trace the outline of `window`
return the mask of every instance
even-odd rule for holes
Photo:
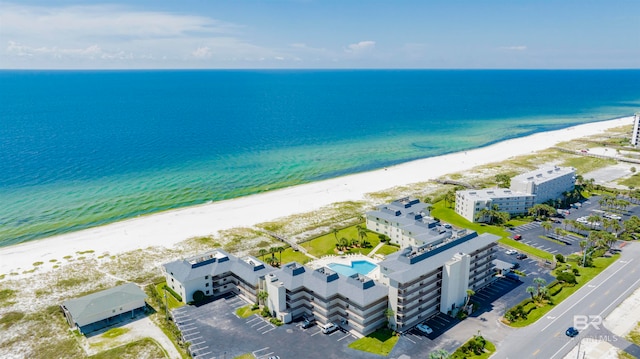
[[[205,280],[210,278],[209,277],[208,274],[206,277],[205,275]]]
[[[210,282],[209,284],[208,282],[204,285],[207,287],[209,287]]]
[[[209,295],[210,293],[210,291],[208,290],[206,290],[206,294]]]

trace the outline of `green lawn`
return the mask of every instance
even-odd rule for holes
[[[336,236],[332,233],[328,233],[301,244],[309,253],[317,257],[328,255],[336,254],[335,250],[337,241],[336,240]],[[352,248],[345,253],[360,253],[366,255],[380,242],[380,240],[377,233],[373,232],[367,231],[367,239],[371,245],[367,248]],[[352,226],[340,229],[337,235],[338,240],[342,238],[345,238],[349,240],[359,240],[356,224]]]
[[[312,259],[301,252],[295,251],[290,247],[287,247],[282,253],[281,259],[283,264],[295,261],[301,264],[305,264]],[[255,256],[259,259],[265,261],[263,260],[272,254],[269,253],[264,256]],[[280,253],[276,253],[275,255],[280,261]]]
[[[184,303],[180,302],[168,291],[167,292],[166,298],[167,300],[167,304],[169,308],[169,309],[173,309],[178,308],[184,305]],[[155,285],[155,289],[156,291],[163,300],[163,302],[165,297],[164,294],[164,290],[163,288],[166,283],[162,282]]]
[[[495,345],[487,340],[485,346],[485,351],[483,354],[477,355],[470,353],[465,353],[462,348],[470,342],[473,338],[461,346],[452,354],[451,359],[467,359],[465,358],[474,359],[486,359],[490,357],[496,350]]]
[[[397,246],[386,244],[385,244],[375,253],[377,254],[388,255],[397,252],[400,248]]]
[[[629,177],[618,181],[618,185],[619,184],[629,187],[629,186],[633,186],[635,188],[640,188],[640,174],[637,173]]]
[[[347,346],[352,349],[363,351],[383,356],[389,355],[399,338],[398,336],[394,335],[394,332],[386,328],[383,328],[363,338],[357,340]]]
[[[548,304],[533,310],[528,314],[527,319],[519,319],[519,320],[509,324],[513,327],[523,327],[533,323],[550,311],[556,305],[560,303],[574,293],[583,286],[600,273],[616,260],[620,256],[617,254],[608,258],[600,257],[593,260],[594,267],[578,267],[576,262],[571,262],[572,266],[579,269],[580,275],[576,277],[578,284],[573,286],[564,286],[560,292],[550,298],[553,304]],[[575,259],[575,255],[571,257]]]
[[[252,309],[253,305],[246,305],[246,306],[239,308],[236,310],[236,314],[241,318],[246,318],[254,314],[260,313],[260,309]]]

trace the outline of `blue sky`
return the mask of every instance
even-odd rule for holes
[[[158,0],[110,1],[22,0],[18,2],[0,2],[0,68],[104,69],[173,68],[511,68],[583,69],[588,68],[640,68],[640,1],[636,0],[555,0],[432,0],[415,1],[401,0],[317,0],[197,0],[163,1]]]

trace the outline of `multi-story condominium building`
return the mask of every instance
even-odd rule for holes
[[[188,258],[167,263],[162,266],[165,274],[167,285],[182,297],[184,303],[193,302],[195,291],[201,291],[204,296],[211,297],[219,297],[232,294],[239,294],[244,296],[250,301],[256,302],[260,284],[266,274],[271,272],[275,269],[263,263],[254,257],[250,256],[238,258],[220,249],[216,249],[206,253]]]
[[[545,167],[513,177],[511,181],[510,189],[514,192],[518,192],[522,193],[535,195],[535,204],[543,203],[549,200],[554,200],[561,197],[564,192],[572,191],[574,189],[576,172],[575,168],[569,167],[562,167],[555,166],[551,167]]]
[[[637,148],[640,144],[640,113],[635,113],[633,119],[634,119],[632,136],[631,139],[631,144]]]
[[[409,247],[390,255],[380,263],[380,281],[389,287],[388,299],[390,308],[394,314],[390,321],[397,331],[402,332],[440,312],[452,314],[464,305],[467,298],[467,289],[477,290],[491,283],[494,273],[493,259],[495,259],[495,248],[498,236],[487,233],[478,236],[476,232],[471,232],[464,236],[449,240],[435,248],[424,247]]]
[[[385,312],[388,307],[388,287],[368,277],[357,273],[350,276],[342,275],[326,267],[311,270],[293,261],[267,276],[266,285],[268,296],[268,306],[274,315],[285,322],[289,322],[304,315],[315,318],[319,322],[325,324],[331,322],[338,324],[345,329],[359,335],[367,335],[385,324],[387,320]]]
[[[443,225],[429,216],[429,204],[421,203],[419,199],[406,197],[392,202],[388,204],[378,206],[372,211],[366,212],[366,227],[370,230],[385,235],[389,238],[391,243],[399,245],[400,247],[417,246],[422,246],[428,244],[434,245],[452,236],[452,231],[451,226]]]
[[[509,189],[499,188],[494,189],[472,190],[456,191],[455,212],[462,216],[471,222],[484,222],[488,220],[487,215],[479,217],[481,211],[484,209],[492,210],[493,206],[497,206],[499,211],[507,212],[511,215],[517,215],[524,214],[534,205],[535,199],[535,195],[515,192]]]
[[[500,237],[486,233],[481,235],[469,230],[454,230],[438,225],[432,220],[423,221],[424,217],[413,220],[427,224],[413,226],[409,223],[402,227],[392,226],[385,228],[399,228],[398,243],[420,243],[420,245],[408,245],[379,263],[366,273],[341,274],[330,268],[335,264],[326,260],[315,269],[293,262],[284,265],[279,270],[268,266],[253,257],[237,258],[221,250],[214,250],[201,255],[168,263],[163,265],[167,284],[182,297],[184,302],[193,301],[196,290],[207,296],[222,296],[232,293],[241,295],[250,301],[256,302],[260,291],[267,291],[266,305],[274,316],[287,323],[306,315],[314,318],[323,325],[332,322],[357,335],[367,335],[388,322],[398,331],[404,331],[440,312],[452,314],[462,306],[467,298],[467,289],[476,290],[490,283],[494,273],[495,242]],[[419,203],[414,200],[406,200],[406,209]],[[414,228],[419,229],[421,233],[413,233]],[[402,203],[404,199],[393,203]]]

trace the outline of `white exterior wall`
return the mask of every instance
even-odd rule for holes
[[[446,313],[451,310],[453,305],[457,307],[463,306],[466,298],[466,290],[468,289],[469,281],[470,257],[468,254],[462,254],[460,253],[455,255],[453,259],[444,265],[442,271],[442,284],[440,310],[442,313]]]
[[[211,276],[208,276],[208,280],[204,277],[196,279],[182,283],[175,279],[168,273],[166,273],[166,281],[167,285],[182,297],[183,303],[188,303],[193,301],[193,295],[197,290],[201,290],[205,295],[212,295]],[[210,285],[207,287],[207,283]]]
[[[547,167],[519,175],[511,179],[511,190],[535,195],[534,204],[544,203],[548,200],[554,200],[562,197],[563,193],[573,190],[575,183],[575,169],[571,168]]]
[[[631,140],[631,144],[637,148],[640,143],[640,115],[636,114],[634,116],[634,122],[632,135]]]
[[[390,238],[391,243],[396,244],[403,248],[408,246],[415,245],[415,240],[411,236],[405,235],[397,222],[390,222],[381,218],[378,222],[374,217],[367,217],[366,224],[366,228],[372,231],[386,235]]]
[[[268,294],[266,302],[267,306],[273,314],[275,311],[275,317],[281,320],[285,323],[291,322],[292,318],[292,314],[286,311],[286,289],[280,281],[274,276],[270,274],[265,277],[265,288]]]
[[[457,213],[471,222],[486,221],[488,218],[477,220],[475,214],[484,209],[491,209],[494,205],[498,206],[500,211],[508,212],[511,215],[517,215],[526,213],[528,209],[534,205],[534,197],[528,194],[520,193],[510,189],[511,193],[505,193],[505,189],[487,189],[485,190],[468,190],[456,192],[456,200],[455,209]]]

